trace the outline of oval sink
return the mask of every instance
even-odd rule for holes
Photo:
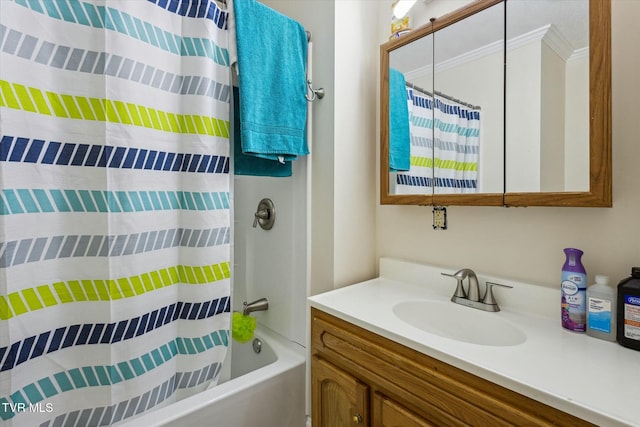
[[[396,304],[393,308],[393,313],[401,320],[424,331],[446,338],[469,343],[491,346],[512,346],[524,343],[527,336],[519,329],[501,318],[494,313],[487,312],[449,302],[424,300],[407,301]]]

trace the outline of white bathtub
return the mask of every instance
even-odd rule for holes
[[[138,427],[164,426],[187,427],[194,426],[229,427],[304,427],[306,423],[305,410],[305,349],[268,329],[259,327],[254,335],[262,341],[262,351],[257,355],[252,348],[252,341],[241,345],[233,340],[231,348],[231,367],[221,374],[221,383],[202,392],[139,417],[135,417],[117,426]]]

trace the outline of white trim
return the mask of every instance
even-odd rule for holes
[[[476,49],[442,62],[435,66],[435,71],[438,72],[443,71],[463,64],[502,51],[504,43],[501,39],[500,41],[493,42]]]
[[[589,48],[588,46],[583,48],[575,50],[570,56],[567,61],[572,61],[580,59],[586,57],[588,57],[589,53]]]
[[[543,41],[566,62],[567,61],[577,59],[584,55],[588,55],[588,47],[575,50],[563,34],[552,24],[549,24],[513,38],[507,41],[507,51],[521,47],[530,43]],[[503,41],[499,40],[488,44],[440,63],[435,68],[436,73],[442,71],[458,66],[467,62],[473,61],[500,51],[503,47]],[[431,74],[433,68],[431,64],[405,72],[405,77],[409,80],[414,80]]]
[[[548,32],[544,35],[543,40],[549,47],[553,50],[566,62],[570,58],[574,51],[573,47],[567,39],[554,25],[550,25]]]
[[[533,42],[539,42],[545,37],[551,26],[551,24],[549,24],[512,38],[507,41],[507,51],[519,48]]]

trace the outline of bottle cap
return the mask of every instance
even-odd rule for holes
[[[640,267],[633,267],[632,270],[631,276],[634,278],[640,278]]]
[[[597,284],[608,285],[609,285],[610,281],[610,279],[608,276],[604,275],[596,275],[595,277],[595,281]]]

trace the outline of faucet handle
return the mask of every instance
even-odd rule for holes
[[[497,286],[507,288],[513,288],[513,286],[496,283],[487,281],[486,284],[486,289],[485,294],[482,300],[483,303],[489,305],[494,305],[497,307],[498,305],[493,294],[493,286]]]
[[[442,272],[441,275],[454,278],[457,280],[457,285],[456,289],[452,298],[466,298],[466,294],[464,290],[463,283],[463,279],[465,279],[458,274],[450,274]]]
[[[269,219],[269,212],[265,209],[260,209],[254,213],[254,217],[253,228],[256,228],[260,220],[265,221]]]

